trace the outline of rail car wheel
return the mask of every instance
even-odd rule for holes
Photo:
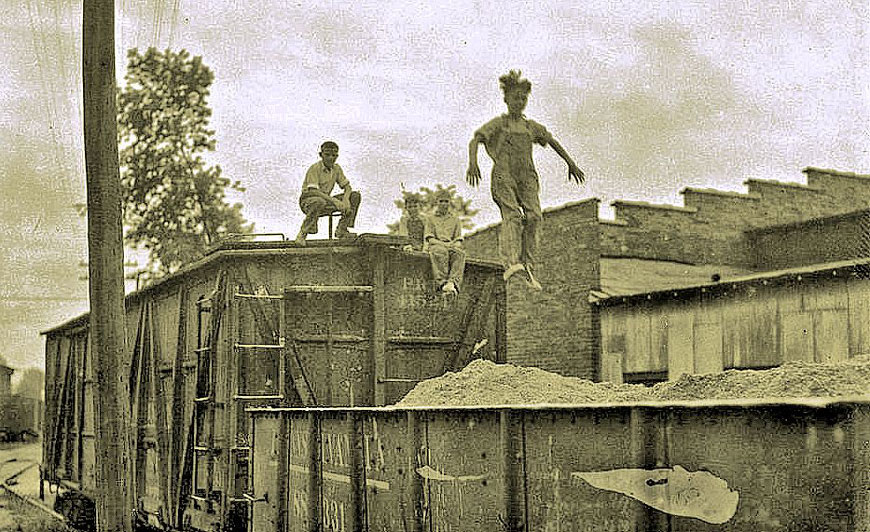
[[[72,491],[67,491],[57,495],[55,502],[55,511],[63,515],[69,525],[76,530],[83,532],[96,532],[96,514],[95,503],[89,498],[79,493]]]

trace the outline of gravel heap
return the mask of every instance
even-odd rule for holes
[[[420,382],[397,405],[402,406],[446,406],[550,403],[548,404],[573,404],[609,402],[760,398],[832,397],[855,395],[870,395],[870,356],[865,355],[841,363],[829,364],[791,362],[770,370],[729,370],[724,372],[699,375],[683,375],[675,381],[660,383],[652,387],[630,384],[597,383],[584,379],[563,376],[536,368],[494,363],[483,359],[474,360],[460,372],[450,372],[440,377]]]

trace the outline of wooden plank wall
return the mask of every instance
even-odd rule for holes
[[[624,374],[667,371],[669,380],[684,374],[709,373],[731,368],[765,368],[791,361],[818,362],[834,362],[870,352],[870,281],[843,271],[820,278],[793,279],[781,284],[735,285],[725,293],[714,295],[703,293],[660,301],[646,301],[602,308],[601,316],[602,338],[602,380],[621,382]],[[621,371],[613,360],[622,360]]]

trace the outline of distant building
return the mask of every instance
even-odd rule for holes
[[[12,392],[11,381],[12,374],[14,373],[14,369],[4,365],[0,364],[0,398],[2,398],[10,396]]]
[[[539,295],[513,282],[508,294],[508,361],[597,380],[649,382],[732,367],[771,367],[788,360],[826,360],[843,358],[870,351],[870,310],[867,305],[870,283],[865,274],[870,267],[870,176],[806,167],[807,185],[754,179],[746,180],[747,193],[691,188],[683,189],[684,206],[615,201],[615,220],[598,219],[598,200],[592,199],[545,210],[539,277],[545,288]],[[497,226],[489,226],[466,237],[467,248],[474,257],[497,258]]]

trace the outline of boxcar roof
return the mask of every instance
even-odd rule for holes
[[[361,234],[352,239],[334,240],[311,240],[301,247],[291,240],[252,241],[236,240],[223,242],[209,249],[202,258],[144,287],[125,296],[125,302],[130,303],[149,293],[202,268],[230,257],[273,256],[320,253],[325,248],[350,248],[377,245],[388,247],[396,247],[408,244],[410,240],[404,236],[376,234]],[[39,333],[45,335],[86,324],[89,315],[89,311]],[[469,259],[465,263],[487,268],[501,270],[502,266],[493,261]],[[413,255],[429,256],[422,252],[407,252]]]

